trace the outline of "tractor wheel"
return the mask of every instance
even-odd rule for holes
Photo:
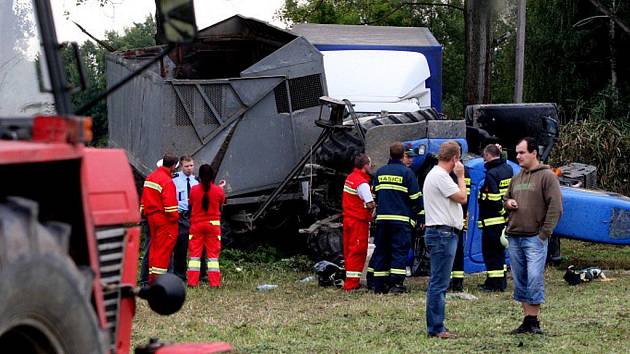
[[[10,196],[0,206],[0,290],[0,351],[14,351],[22,353],[104,353],[104,335],[99,328],[96,316],[90,301],[92,277],[81,272],[67,255],[67,247],[71,229],[67,224],[57,223],[41,224],[37,221],[38,215],[38,204],[30,200]]]
[[[356,128],[351,130],[336,130],[322,145],[316,153],[316,159],[319,164],[343,172],[348,172],[352,170],[354,156],[364,151],[365,147]],[[374,118],[363,121],[360,125],[363,132],[367,132],[371,128],[383,125],[413,123],[428,120],[436,120],[445,119],[435,109],[431,108],[415,112],[411,112]]]
[[[307,240],[309,249],[315,261],[318,262],[324,260],[334,263],[341,266],[343,265],[343,239],[342,228],[321,227],[317,232],[310,235]]]

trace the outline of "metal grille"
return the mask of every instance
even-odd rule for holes
[[[316,74],[289,80],[289,87],[291,95],[291,106],[294,111],[310,107],[314,107],[319,105],[319,98],[323,95],[323,91],[320,76],[319,74]]]
[[[311,107],[315,107],[319,105],[319,97],[323,96],[323,91],[320,74],[315,74],[288,80],[291,99],[291,108],[295,111]],[[276,87],[274,91],[276,99],[276,106],[279,113],[289,113],[288,98],[285,85],[286,84],[282,83]]]
[[[185,107],[187,108],[190,113],[194,116],[194,112],[195,102],[194,92],[195,88],[191,86],[183,85],[179,85],[176,87],[172,87],[176,90],[178,90],[181,96],[183,103],[176,97],[176,110],[175,114],[176,126],[188,126],[192,125],[187,115]]]
[[[283,80],[274,90],[274,92],[276,103],[277,113],[289,113],[290,111],[289,107],[288,96],[286,88],[286,84]]]
[[[205,93],[214,107],[217,112],[221,115],[223,115],[223,85],[205,85],[203,87]]]
[[[120,292],[120,287],[125,240],[126,228],[116,228],[112,229],[96,230],[97,245],[99,256],[99,264],[101,280],[104,290],[103,294],[104,299],[107,327],[109,331],[110,344],[113,351],[115,349],[119,309],[121,295]]]

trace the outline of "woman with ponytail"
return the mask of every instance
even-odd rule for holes
[[[205,246],[207,258],[208,280],[210,287],[216,287],[220,285],[221,279],[219,264],[219,258],[221,247],[221,228],[220,224],[221,216],[221,209],[225,201],[225,195],[222,188],[214,184],[215,172],[210,165],[205,164],[200,167],[198,176],[201,182],[191,188],[189,199],[189,206],[191,210],[189,244],[189,256],[187,278],[188,286],[197,286],[199,282],[202,250]]]

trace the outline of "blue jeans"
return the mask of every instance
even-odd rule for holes
[[[427,291],[426,308],[427,330],[429,337],[445,331],[444,321],[445,317],[445,296],[450,280],[450,276],[456,252],[458,240],[456,230],[439,227],[427,227],[425,234],[425,241],[430,253],[431,267],[431,274]]]
[[[531,236],[515,236],[509,235],[509,244],[508,248],[510,257],[514,289],[513,298],[517,301],[532,305],[544,304],[544,269],[548,246],[548,239],[543,241],[537,235]]]

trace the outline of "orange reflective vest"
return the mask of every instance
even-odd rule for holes
[[[344,217],[349,217],[365,221],[372,221],[372,214],[370,209],[366,208],[363,200],[359,197],[357,189],[358,186],[363,183],[370,183],[370,179],[369,175],[361,170],[354,168],[353,172],[349,175],[345,181],[344,188],[342,195],[342,205]]]
[[[144,183],[141,201],[144,214],[147,216],[157,213],[159,213],[166,217],[169,221],[177,221],[179,217],[175,186],[172,179],[170,169],[165,167],[159,167],[147,177]]]

